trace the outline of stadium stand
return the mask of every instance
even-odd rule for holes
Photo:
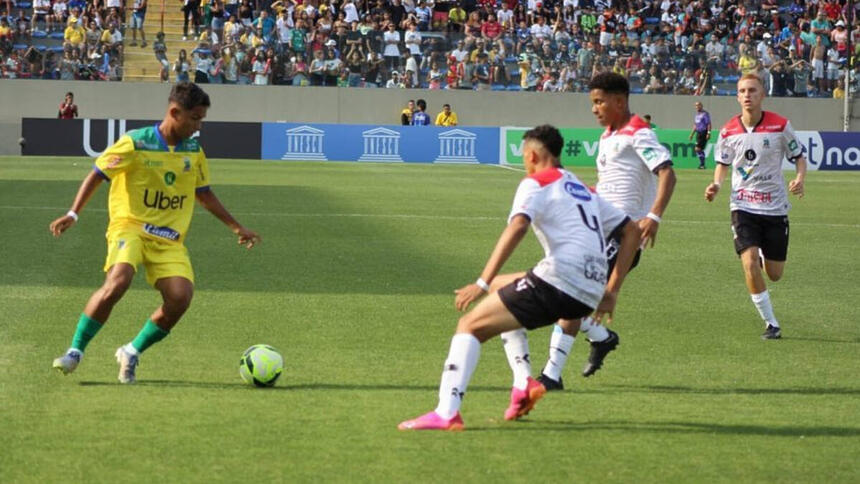
[[[132,7],[115,0],[44,0],[24,1],[0,0],[0,52],[3,78],[82,79],[156,81],[192,80],[218,83],[448,89],[491,89],[495,91],[583,91],[593,73],[611,70],[629,77],[633,93],[733,95],[736,81],[744,73],[760,74],[772,96],[837,96],[844,92],[845,70],[849,70],[849,94],[856,92],[860,78],[855,60],[860,49],[860,22],[856,21],[858,6],[846,0],[540,0],[226,0],[199,0],[149,5],[144,29],[150,48],[129,43]]]

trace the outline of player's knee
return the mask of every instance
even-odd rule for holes
[[[193,296],[193,290],[190,289],[184,290],[171,291],[164,294],[164,301],[165,305],[175,312],[184,312],[190,306]]]
[[[115,275],[107,279],[102,287],[102,299],[111,302],[116,302],[124,295],[131,283],[132,278],[124,275]]]
[[[770,280],[774,282],[778,281],[782,278],[783,274],[783,268],[766,267],[766,272]]]
[[[561,319],[557,323],[564,333],[571,336],[576,336],[580,328],[581,323],[580,320],[574,320]]]

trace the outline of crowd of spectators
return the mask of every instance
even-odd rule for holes
[[[75,80],[120,80],[123,48],[123,7],[120,0],[109,0],[96,2],[81,0],[37,0],[22,2],[0,0],[0,77],[8,79],[25,78]],[[34,42],[41,39],[54,40],[56,45]]]
[[[186,13],[185,36],[199,39],[199,46],[189,53],[181,51],[169,62],[164,43],[154,49],[165,68],[161,78],[225,83],[482,90],[583,91],[592,75],[609,70],[628,76],[635,92],[671,94],[731,94],[734,79],[745,73],[759,73],[772,96],[841,96],[847,70],[852,93],[860,80],[854,60],[860,50],[860,23],[846,0],[264,0],[185,0],[181,7]],[[76,42],[67,39],[62,60],[53,60],[52,74],[64,75],[59,65],[69,57],[81,66],[98,60],[100,76],[109,76],[111,60],[122,54],[118,19],[122,18],[120,0],[102,0],[82,6],[84,0],[53,0],[52,12],[61,11],[48,26],[77,24]],[[35,67],[20,72],[44,78],[48,63],[30,51],[16,54]],[[12,35],[28,35],[33,24],[22,10],[13,20]],[[11,57],[11,39],[3,41],[3,55]]]

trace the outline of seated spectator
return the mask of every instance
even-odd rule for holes
[[[37,28],[36,23],[40,21],[45,23],[47,32],[51,32],[53,25],[53,19],[51,0],[32,0],[33,11],[33,15],[31,19],[31,30],[36,32]]]
[[[78,51],[82,51],[87,36],[87,32],[75,22],[70,22],[64,32],[64,42],[63,44],[64,50],[69,49],[73,49]]]
[[[123,52],[123,39],[122,35],[117,27],[117,24],[112,23],[107,30],[104,31],[100,39],[100,44],[105,47],[114,55],[121,57]]]
[[[190,80],[189,71],[190,73],[190,64],[187,58],[186,49],[180,49],[177,60],[174,63],[173,69],[176,74],[176,82],[182,82]]]
[[[404,84],[401,82],[399,72],[395,70],[391,72],[391,76],[384,87],[389,88],[405,88]]]
[[[427,75],[426,81],[429,89],[434,90],[438,90],[442,88],[442,84],[445,73],[439,68],[438,64],[435,61],[431,63],[430,69]]]

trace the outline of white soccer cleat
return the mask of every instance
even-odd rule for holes
[[[53,368],[59,371],[63,374],[66,375],[73,372],[79,364],[82,358],[82,353],[75,349],[69,349],[63,356],[56,358],[53,362]]]
[[[128,351],[127,351],[124,346],[117,349],[115,356],[120,366],[118,377],[118,379],[121,383],[128,384],[132,384],[136,382],[135,371],[139,361],[139,356]]]

